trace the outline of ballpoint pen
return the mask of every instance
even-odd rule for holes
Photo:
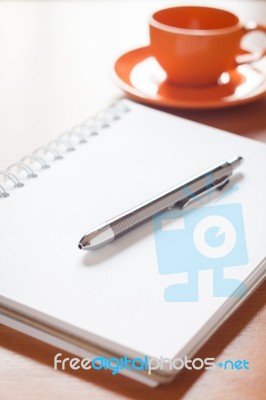
[[[173,188],[131,209],[104,223],[82,237],[78,245],[79,249],[90,250],[95,249],[113,241],[148,220],[152,217],[159,213],[175,207],[182,209],[193,201],[215,189],[222,189],[227,182],[234,169],[238,167],[243,161],[243,157],[235,157],[227,161],[224,161],[185,181]]]

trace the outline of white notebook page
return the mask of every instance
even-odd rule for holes
[[[231,195],[220,200],[218,204],[241,203],[243,211],[249,262],[247,266],[232,269],[228,272],[233,278],[245,279],[266,255],[265,239],[266,235],[265,210],[266,145],[188,121],[127,101],[130,111],[117,121],[71,153],[66,154],[63,160],[54,162],[50,169],[39,173],[38,178],[26,181],[23,188],[13,190],[8,198],[0,200],[0,300],[2,304],[17,304],[18,309],[26,310],[28,314],[49,321],[102,345],[128,355],[145,354],[155,357],[175,357],[188,344],[225,301],[225,298],[212,298],[211,274],[207,271],[199,272],[199,302],[165,302],[164,297],[164,288],[178,282],[177,274],[161,275],[158,270],[152,222],[148,222],[111,244],[101,249],[89,252],[80,251],[77,246],[79,240],[84,233],[99,224],[225,159],[240,155],[246,160],[240,171],[244,174],[238,183],[238,190]]]

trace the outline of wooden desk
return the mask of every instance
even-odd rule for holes
[[[106,69],[114,56],[128,49],[147,43],[147,18],[152,11],[165,6],[165,1],[139,1],[135,0],[119,1],[44,1],[40,2],[24,1],[0,1],[0,8],[0,159],[0,169],[32,151],[38,146],[52,140],[60,133],[107,105],[122,93],[110,81]],[[229,371],[215,370],[206,372],[184,371],[169,385],[151,389],[121,376],[114,377],[109,373],[70,371],[61,372],[53,370],[53,357],[59,350],[3,326],[0,327],[0,400],[57,399],[128,399],[143,400],[148,398],[159,399],[197,399],[264,400],[266,395],[265,331],[266,319],[266,281],[219,330],[198,353],[199,357],[216,357],[238,359],[247,359],[250,363],[250,371]],[[266,99],[252,104],[226,110],[206,111],[175,111],[179,115],[259,140],[266,141]],[[217,1],[207,1],[207,3],[232,9],[245,18],[250,17],[266,23],[266,7],[264,1]],[[177,4],[179,1],[170,1],[166,4]]]

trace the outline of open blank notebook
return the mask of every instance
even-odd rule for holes
[[[0,290],[1,322],[7,325],[82,357],[109,355],[135,357],[140,356],[173,358],[193,355],[214,331],[262,280],[265,274],[266,238],[265,208],[266,145],[164,113],[126,100],[124,100],[73,132],[68,139],[57,143],[64,159],[52,160],[59,154],[45,147],[42,157],[28,158],[32,169],[39,171],[37,178],[27,178],[29,172],[21,167],[16,175],[25,186],[18,189],[9,177],[0,191]],[[99,224],[141,203],[221,161],[239,155],[244,156],[245,162],[238,173],[237,188],[230,195],[217,197],[207,204],[240,204],[243,212],[248,261],[245,265],[223,269],[223,276],[245,282],[248,289],[243,297],[214,297],[212,291],[212,270],[198,270],[199,301],[165,301],[165,287],[181,282],[179,273],[161,274],[158,265],[155,238],[152,220],[103,248],[89,252],[79,250],[77,244],[82,235]],[[124,371],[120,371],[151,386],[172,379],[174,372],[160,370],[149,376],[143,371]],[[70,151],[70,140],[75,146],[77,151]],[[47,169],[40,160],[45,160],[51,167]],[[9,196],[5,197],[4,189]]]

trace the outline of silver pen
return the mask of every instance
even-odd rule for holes
[[[227,161],[222,162],[182,183],[175,187],[149,200],[102,224],[92,231],[83,236],[78,245],[79,249],[90,250],[95,249],[113,241],[148,220],[152,217],[159,213],[175,207],[182,209],[193,201],[215,189],[222,189],[226,184],[234,169],[238,167],[243,161],[243,157],[235,157]]]

